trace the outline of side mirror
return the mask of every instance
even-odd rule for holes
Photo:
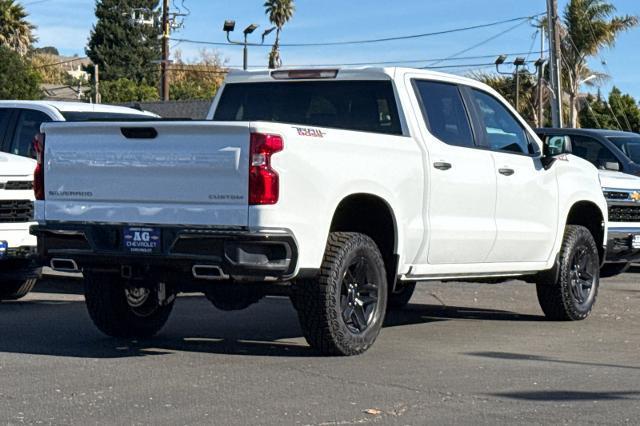
[[[544,155],[550,157],[551,157],[563,154],[572,153],[572,150],[570,138],[567,136],[549,136],[544,139]]]
[[[604,168],[605,170],[616,171],[620,171],[620,165],[618,162],[612,161],[614,162],[608,161],[604,163]]]

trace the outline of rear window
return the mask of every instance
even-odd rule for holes
[[[398,135],[402,134],[397,107],[391,81],[306,81],[304,82],[279,82],[226,84],[214,116],[214,121],[263,121],[295,124]]]
[[[66,121],[80,122],[85,121],[140,121],[157,120],[157,118],[150,116],[139,114],[113,113],[106,112],[61,112]]]

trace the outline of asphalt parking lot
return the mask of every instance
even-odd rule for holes
[[[369,423],[388,424],[530,424],[553,423],[602,424],[639,423],[640,415],[640,270],[603,281],[596,308],[589,320],[578,323],[556,323],[543,321],[533,286],[516,282],[492,285],[430,283],[421,285],[407,310],[390,314],[375,347],[362,356],[347,358],[321,358],[310,351],[301,335],[295,312],[287,299],[271,298],[235,314],[217,311],[205,298],[193,294],[181,297],[166,328],[156,338],[146,341],[116,340],[102,336],[91,324],[80,292],[81,282],[63,279],[45,281],[22,301],[0,304],[0,422],[7,424],[309,424],[332,425]]]

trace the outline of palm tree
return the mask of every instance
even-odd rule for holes
[[[638,25],[638,17],[629,15],[621,16],[613,16],[616,11],[616,7],[604,0],[570,0],[565,9],[563,19],[564,26],[562,48],[563,68],[565,68],[565,88],[569,96],[569,123],[571,127],[578,127],[578,95],[581,84],[587,81],[594,82],[601,81],[606,78],[606,74],[593,72],[587,65],[588,58],[596,56],[602,48],[614,46],[618,34],[628,30]]]
[[[28,51],[33,43],[36,39],[32,32],[36,27],[26,20],[28,14],[22,5],[12,0],[0,0],[0,45],[6,46],[24,56]]]
[[[270,21],[276,28],[276,34],[275,41],[269,56],[269,68],[274,69],[282,65],[279,48],[280,34],[284,25],[291,19],[295,10],[294,0],[267,0],[264,4],[265,12],[268,16]]]

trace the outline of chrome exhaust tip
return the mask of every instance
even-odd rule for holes
[[[229,276],[224,273],[222,269],[218,266],[214,265],[194,265],[192,268],[192,273],[193,277],[197,279],[208,280],[224,280],[229,279]]]
[[[71,259],[52,258],[50,262],[50,266],[53,270],[61,272],[79,272],[79,269],[75,261]]]

